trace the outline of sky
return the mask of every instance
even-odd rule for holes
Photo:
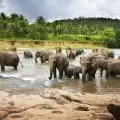
[[[52,21],[58,19],[62,19],[73,18],[81,16],[88,17],[105,17],[116,18],[120,19],[120,9],[119,4],[120,6],[120,0],[0,0],[0,12],[4,12],[8,15],[10,15],[12,13],[22,14],[26,17],[31,21],[34,21],[38,16],[42,16],[48,21]]]

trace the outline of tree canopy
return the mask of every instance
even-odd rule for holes
[[[80,17],[72,19],[66,19],[56,20],[52,22],[47,22],[44,17],[40,16],[37,17],[39,18],[36,18],[35,22],[31,24],[29,22],[21,13],[20,15],[15,13],[14,13],[9,16],[8,17],[5,13],[1,12],[0,15],[0,38],[12,39],[16,38],[17,39],[27,39],[46,40],[58,40],[75,41],[86,42],[88,41],[101,43],[105,44],[105,46],[109,47],[113,47],[115,48],[120,46],[120,21],[119,19],[103,18],[102,17],[96,18],[90,18]]]

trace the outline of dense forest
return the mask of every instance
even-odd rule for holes
[[[93,42],[102,43],[107,47],[116,48],[120,46],[120,20],[116,19],[104,18],[90,18],[80,17],[72,19],[68,19],[58,20],[52,22],[48,22],[41,16],[37,17],[34,23],[30,24],[30,22],[22,15],[16,14],[14,13],[9,16],[8,17],[4,12],[0,13],[0,38],[3,39],[8,39],[12,40],[15,39],[15,40],[19,39],[20,40],[24,39],[47,40],[55,40],[74,41],[86,42],[90,41]]]

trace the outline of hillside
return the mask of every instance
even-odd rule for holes
[[[21,15],[14,13],[9,16],[8,17],[5,13],[1,13],[0,16],[0,37],[1,39],[22,40],[28,39],[39,40],[62,41],[60,40],[64,41],[85,42],[101,43],[108,47],[116,48],[120,46],[120,20],[116,19],[104,18],[88,18],[80,17],[72,19],[68,19],[58,20],[51,22],[46,21],[42,16],[37,17],[34,23],[30,24],[30,22],[22,15]]]

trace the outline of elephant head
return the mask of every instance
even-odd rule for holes
[[[61,53],[62,51],[61,47],[55,47],[56,53]]]
[[[63,58],[61,55],[62,54],[57,54],[55,55],[51,55],[49,58],[50,71],[50,75],[49,79],[51,80],[52,78],[52,74],[53,74],[55,79],[56,77],[56,67],[58,69],[59,73],[59,78],[62,78],[63,72],[63,70],[64,66],[63,68],[64,63]]]
[[[10,51],[17,52],[17,48],[15,47],[13,47],[9,49]]]
[[[42,56],[42,51],[36,51],[35,56],[35,61],[37,64],[37,58]]]
[[[80,58],[80,62],[82,69],[82,80],[84,83],[86,79],[86,75],[88,72],[89,80],[93,79],[92,78],[92,76],[91,78],[92,74],[93,71],[92,71],[95,65],[95,64],[92,63],[93,59],[94,58],[90,55],[82,55]]]

